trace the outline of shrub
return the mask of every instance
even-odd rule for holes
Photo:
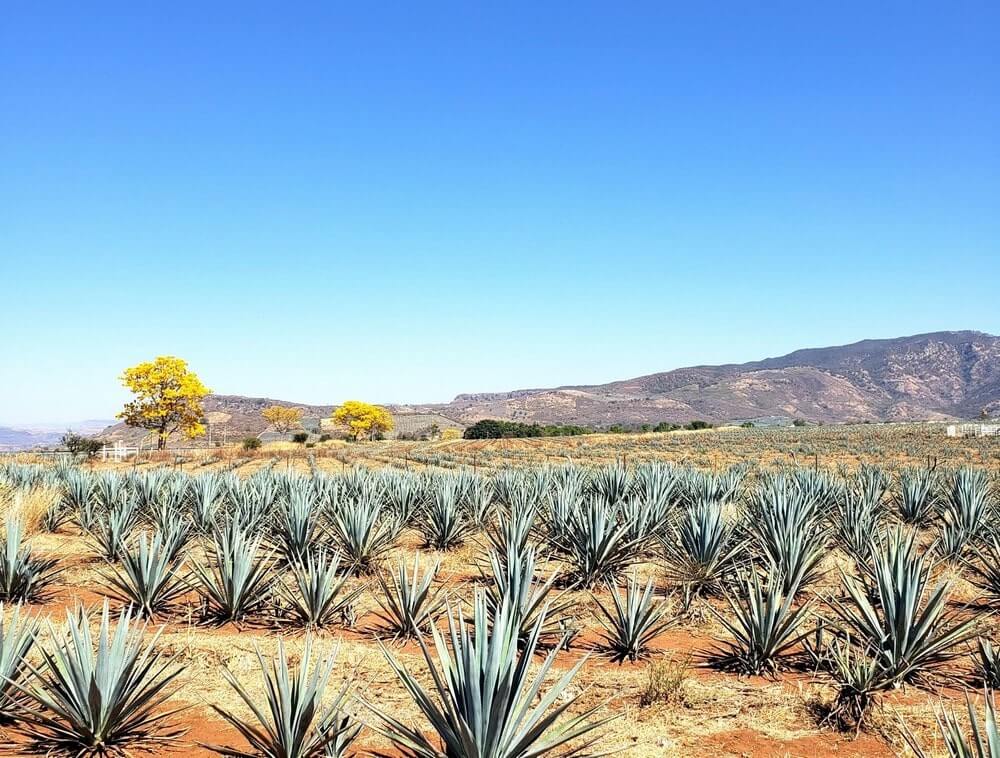
[[[292,435],[292,441],[299,444],[303,444],[308,441],[309,435],[307,432],[298,432]]]
[[[702,430],[714,428],[714,424],[703,420],[693,420],[684,426],[684,430]]]
[[[685,702],[692,660],[690,654],[676,658],[672,655],[657,661],[651,662],[646,669],[647,679],[645,688],[640,696],[640,706],[647,707],[656,703],[676,704]]]
[[[98,439],[77,434],[71,431],[67,431],[61,438],[61,443],[73,456],[82,455],[89,459],[93,457],[102,450],[104,443]]]
[[[262,447],[262,442],[259,438],[255,437],[246,437],[242,442],[242,448],[247,451],[252,451],[257,450]]]

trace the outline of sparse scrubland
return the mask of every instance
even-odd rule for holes
[[[116,463],[12,459],[0,464],[0,505],[4,522],[0,578],[0,729],[16,753],[110,754],[147,749],[161,755],[347,756],[357,754],[477,756],[592,755],[616,748],[631,756],[973,754],[971,713],[985,742],[991,726],[992,688],[1000,684],[995,610],[1000,607],[997,440],[947,439],[936,426],[734,429],[642,435],[418,443],[384,442],[214,450],[185,459],[165,450],[150,460]]]

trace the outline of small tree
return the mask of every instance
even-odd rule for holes
[[[303,409],[277,405],[273,405],[261,411],[261,416],[280,433],[285,433],[292,429],[300,427],[303,414]]]
[[[157,448],[163,450],[170,434],[179,430],[191,439],[205,434],[205,416],[201,401],[211,392],[193,372],[189,371],[184,360],[170,356],[159,356],[154,361],[141,363],[125,370],[120,381],[137,396],[117,416],[130,426],[152,430],[157,433]]]
[[[61,441],[62,445],[73,455],[83,455],[89,459],[94,457],[102,449],[103,444],[100,440],[75,433],[68,429],[66,433],[62,436]]]
[[[334,422],[347,428],[349,436],[356,440],[366,438],[370,440],[375,440],[393,429],[393,420],[391,415],[385,408],[351,399],[335,410],[332,416]]]

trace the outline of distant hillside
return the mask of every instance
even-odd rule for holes
[[[79,434],[90,435],[98,433],[111,422],[105,420],[88,420],[75,422],[9,426],[0,426],[0,451],[7,451],[28,450],[33,448],[46,447],[57,445],[67,430],[71,429]]]
[[[270,429],[260,414],[262,410],[273,405],[299,408],[303,410],[303,428],[317,432],[329,426],[328,421],[336,405],[312,405],[268,398],[253,398],[235,395],[211,395],[205,399],[204,406],[213,443],[237,442],[251,436],[255,437],[265,433]],[[441,429],[451,427],[464,428],[460,424],[434,411],[420,412],[409,412],[389,406],[394,415],[395,433],[414,434],[435,424]],[[140,429],[134,429],[118,423],[103,430],[101,437],[110,441],[121,440],[133,445],[147,437],[148,433]],[[208,435],[195,441],[187,440],[177,434],[170,439],[170,445],[191,445],[198,446],[208,444]],[[267,434],[264,439],[281,436]]]
[[[742,364],[691,367],[600,385],[584,385],[494,393],[460,395],[448,404],[428,406],[468,424],[482,418],[501,418],[529,422],[582,424],[586,425],[635,424],[702,419],[718,422],[773,417],[831,423],[888,420],[941,420],[954,417],[977,417],[983,409],[1000,414],[1000,338],[979,331],[933,333],[893,339],[867,340],[845,346],[800,350],[780,357]]]
[[[940,420],[977,417],[984,409],[992,415],[1000,415],[1000,338],[977,331],[931,333],[894,339],[868,340],[844,346],[800,350],[787,355],[743,364],[689,367],[600,385],[573,385],[550,389],[531,389],[494,393],[464,394],[445,404],[389,405],[402,429],[434,421],[443,428],[456,422],[467,425],[485,417],[540,423],[568,423],[592,426],[655,424],[662,421],[683,422],[698,419],[721,422],[759,419],[775,424],[797,418],[828,423],[876,421]],[[205,404],[215,441],[233,441],[262,433],[266,428],[259,411],[271,404],[301,407],[311,419],[328,419],[335,405],[316,406],[263,398],[213,394]],[[135,441],[145,434],[118,424],[104,431],[104,437]]]

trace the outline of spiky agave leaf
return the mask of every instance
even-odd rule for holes
[[[125,549],[120,560],[120,565],[111,564],[109,572],[103,576],[107,586],[115,598],[133,608],[137,616],[144,618],[152,618],[165,610],[188,589],[187,579],[182,570],[182,564],[176,563],[170,549],[170,537],[156,531],[151,537],[142,531],[131,546]]]
[[[391,667],[437,735],[441,748],[426,734],[366,701],[365,705],[379,716],[382,723],[375,727],[405,755],[414,758],[482,758],[519,758],[544,755],[558,751],[564,756],[603,755],[607,752],[589,753],[597,739],[592,732],[608,720],[589,722],[597,707],[557,723],[579,696],[556,703],[587,658],[581,659],[543,694],[543,686],[558,651],[551,651],[532,678],[531,668],[544,618],[543,613],[525,646],[518,646],[519,628],[513,611],[508,605],[492,616],[481,592],[473,600],[473,617],[468,624],[461,611],[448,613],[448,636],[435,627],[431,628],[438,661],[436,665],[424,638],[418,638],[434,686],[426,690],[412,673],[397,662],[383,645],[383,650]]]
[[[676,619],[666,617],[669,607],[667,602],[655,602],[652,579],[648,580],[645,589],[641,588],[633,575],[629,580],[623,598],[617,587],[610,587],[614,607],[610,609],[594,595],[592,596],[602,614],[599,618],[604,628],[600,636],[615,662],[634,661],[648,654],[652,641],[672,625]]]
[[[282,610],[299,624],[308,628],[323,628],[331,625],[339,613],[353,602],[363,591],[363,585],[344,593],[348,577],[339,573],[341,558],[339,554],[327,555],[323,553],[315,554],[309,553],[303,561],[293,564],[291,568],[292,585],[279,584],[279,592],[283,601]]]
[[[970,730],[967,734],[955,711],[941,707],[937,713],[938,724],[948,758],[1000,758],[1000,731],[998,725],[993,692],[989,689],[984,691],[985,706],[984,718],[981,723],[970,696],[965,696]],[[918,758],[928,758],[915,736],[904,723],[903,734],[905,740]]]
[[[425,546],[438,550],[448,550],[462,545],[475,527],[459,504],[457,488],[455,481],[443,480],[435,489],[425,507],[418,526],[425,539]]]
[[[628,538],[628,526],[619,522],[613,509],[599,501],[592,500],[572,515],[565,536],[552,546],[563,553],[570,565],[571,578],[583,589],[589,589],[601,583],[613,582],[630,566],[640,561],[645,549],[645,542]]]
[[[39,625],[37,619],[27,615],[22,617],[22,606],[16,605],[6,614],[7,609],[0,602],[0,723],[7,723],[13,720],[16,714],[16,706],[23,698],[13,684],[20,682],[28,669],[27,657],[36,641]]]
[[[189,502],[191,514],[195,528],[202,534],[210,533],[213,529],[223,496],[223,479],[217,473],[211,472],[194,477],[191,482]]]
[[[120,558],[132,533],[139,524],[140,514],[136,500],[127,497],[122,499],[103,516],[98,518],[89,532],[89,534],[99,553],[105,560],[116,561]]]
[[[419,564],[419,554],[414,554],[412,572],[408,571],[405,560],[399,559],[395,576],[391,574],[378,574],[377,579],[381,589],[381,596],[375,596],[382,611],[377,613],[387,629],[396,637],[415,637],[420,631],[431,623],[444,604],[443,587],[434,588],[434,581],[440,569],[440,560],[421,576]]]
[[[915,535],[896,531],[874,555],[873,564],[875,604],[869,598],[869,593],[857,580],[842,574],[848,596],[846,601],[832,600],[831,605],[852,636],[872,652],[894,683],[915,682],[925,675],[937,670],[956,657],[960,645],[972,636],[974,619],[960,620],[955,612],[948,612],[947,603],[950,584],[944,581],[929,592],[931,568],[926,558],[915,549]]]
[[[350,563],[351,570],[365,574],[371,573],[382,556],[393,548],[403,527],[395,515],[384,510],[380,507],[374,494],[370,492],[362,495],[360,499],[341,502],[332,515],[332,531],[338,547]]]
[[[530,636],[540,616],[544,612],[546,621],[541,631],[541,637],[563,636],[566,616],[574,601],[563,592],[558,593],[553,599],[550,595],[559,576],[558,572],[553,572],[547,580],[535,580],[537,554],[534,547],[529,545],[519,551],[514,544],[508,546],[506,554],[502,555],[495,549],[489,552],[489,568],[478,567],[486,585],[484,592],[489,611],[495,615],[505,604],[510,605],[517,618],[520,639],[525,642]]]
[[[748,541],[737,533],[736,523],[726,517],[724,505],[716,500],[699,500],[689,508],[684,509],[668,535],[660,538],[666,560],[668,576],[683,587],[686,598],[705,594],[717,594],[721,592],[726,580],[738,567]]]
[[[527,549],[535,528],[537,511],[529,508],[519,508],[512,511],[504,509],[499,509],[494,520],[486,529],[486,537],[494,552],[504,559],[511,554],[521,554]]]
[[[35,555],[29,543],[24,542],[24,524],[15,514],[9,514],[5,520],[2,547],[4,551],[0,555],[0,600],[16,602],[35,602],[44,598],[52,582],[61,570],[56,568],[57,558],[42,558]]]
[[[1000,653],[989,639],[979,637],[977,641],[976,670],[979,677],[988,688],[993,689],[1000,687]]]
[[[899,490],[895,500],[897,512],[902,522],[914,526],[925,526],[933,521],[938,511],[939,503],[937,494],[938,482],[936,473],[931,469],[906,469],[900,474]]]
[[[299,487],[291,490],[288,501],[280,510],[275,531],[274,542],[277,551],[287,565],[299,564],[303,563],[316,544],[319,531],[319,509],[312,496],[312,492],[304,487]]]
[[[976,547],[973,559],[966,559],[965,564],[970,573],[970,581],[986,595],[989,602],[995,604],[1000,604],[1000,542],[995,536]]]
[[[747,521],[752,535],[751,548],[761,562],[773,566],[782,583],[782,593],[799,592],[820,577],[821,564],[827,553],[827,531],[819,515],[818,500],[807,494],[797,485],[776,484],[757,491],[751,503],[750,517]]]
[[[261,538],[250,539],[237,522],[232,522],[225,527],[216,531],[213,542],[214,559],[207,565],[195,563],[193,567],[194,581],[190,585],[204,595],[209,613],[220,621],[241,621],[264,606],[270,599],[269,587],[273,552],[261,554]]]
[[[991,490],[989,476],[985,470],[965,467],[956,472],[945,501],[945,510],[954,522],[959,525],[973,540],[982,533],[982,528],[990,519],[994,510],[991,498]]]
[[[800,631],[809,612],[811,600],[797,607],[794,603],[797,587],[792,587],[786,591],[781,577],[772,572],[768,585],[763,586],[756,572],[752,571],[744,581],[742,591],[737,595],[727,594],[727,599],[736,621],[731,621],[726,615],[712,608],[714,614],[733,638],[722,643],[718,658],[720,665],[748,674],[757,675],[775,673],[780,669],[782,657],[809,635],[810,631]]]
[[[216,753],[237,758],[319,758],[323,756],[341,758],[360,732],[361,726],[344,713],[350,686],[350,679],[331,697],[327,696],[338,653],[337,649],[313,665],[313,640],[306,638],[299,665],[290,666],[283,642],[278,640],[277,660],[266,659],[257,648],[256,655],[263,679],[266,704],[266,709],[257,697],[251,695],[228,668],[223,670],[223,675],[251,711],[256,721],[244,719],[213,703],[212,708],[238,731],[250,746],[249,750],[225,746],[207,746]]]
[[[36,744],[50,751],[64,751],[77,756],[120,754],[131,748],[147,748],[177,739],[184,732],[168,720],[181,709],[165,710],[160,709],[177,690],[170,685],[182,670],[169,658],[165,659],[155,648],[159,631],[148,643],[144,641],[145,625],[136,627],[128,609],[122,611],[112,632],[108,604],[105,600],[96,641],[92,637],[89,618],[82,609],[67,612],[67,636],[63,637],[49,626],[55,649],[41,648],[42,664],[38,667],[29,666],[30,676],[24,684],[14,684],[28,699],[19,711],[17,728]]]

